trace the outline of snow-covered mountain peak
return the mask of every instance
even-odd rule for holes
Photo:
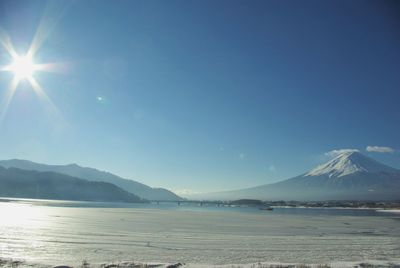
[[[346,152],[339,155],[334,158],[328,162],[317,167],[304,175],[305,176],[316,176],[327,175],[330,177],[336,178],[341,177],[355,173],[362,172],[376,173],[383,172],[398,172],[397,170],[385,165],[378,162],[377,161],[362,154],[354,151],[355,152]]]

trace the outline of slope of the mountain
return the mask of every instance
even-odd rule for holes
[[[283,181],[240,190],[225,192],[204,194],[195,197],[199,199],[209,199],[232,200],[242,198],[251,198],[267,200],[400,200],[400,170],[395,169],[385,165],[358,152],[350,152],[339,155],[330,161],[313,169],[305,174]]]
[[[0,196],[5,197],[32,198],[47,199],[68,200],[91,201],[124,202],[146,202],[137,196],[122,189],[110,183],[102,182],[93,182],[53,172],[42,172],[30,170],[26,170],[15,168],[8,168],[0,167]]]
[[[141,183],[131,180],[125,179],[110,173],[92,168],[84,167],[75,164],[63,165],[51,165],[41,164],[25,160],[12,159],[14,160],[4,160],[0,161],[0,166],[7,167],[5,168],[13,167],[26,170],[47,171],[55,172],[91,181],[101,181],[111,183],[127,191],[147,200],[161,200],[170,201],[181,200],[183,199],[172,192],[162,188],[153,188]]]
[[[356,152],[346,152],[339,155],[330,161],[324,164],[317,167],[304,175],[305,176],[314,176],[327,175],[330,177],[340,177],[348,175],[359,172],[370,173],[378,173],[382,172],[393,173],[399,172],[399,170],[394,169],[379,162],[360,153]]]

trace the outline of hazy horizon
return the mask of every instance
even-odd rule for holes
[[[268,184],[276,182],[281,182],[291,178],[292,177],[266,183],[259,185],[251,185],[247,187],[233,188],[227,188],[216,190],[211,190],[203,192],[199,191],[184,189],[179,189],[177,190],[166,187],[162,187],[167,189],[183,197],[188,197],[200,194],[207,193],[213,193],[231,191],[244,189]],[[324,154],[323,158],[327,159],[325,163],[320,163],[311,170],[307,170],[307,172],[314,170],[318,170],[322,166],[330,162],[337,157],[341,156],[355,152],[363,155],[367,155],[365,153],[357,149],[342,149],[340,150],[333,150]],[[124,177],[105,169],[93,167],[83,166],[78,163],[60,163],[56,164],[48,163],[39,163],[26,159],[0,159],[0,162],[5,160],[6,161],[12,160],[25,161],[40,164],[52,166],[71,166],[76,165],[83,168],[88,168],[95,169],[101,172],[111,173],[112,174],[121,177],[121,178],[135,181],[146,184],[146,183],[141,181],[134,178]],[[395,151],[390,151],[388,147],[368,147],[364,150],[367,152],[375,150],[383,150],[383,152],[377,152],[380,153],[395,153]],[[293,177],[298,176],[306,174],[306,172],[302,172],[302,173],[291,176]],[[148,185],[152,187],[159,188],[159,186],[154,186]],[[377,160],[373,158],[369,158],[369,159]],[[226,186],[229,187],[229,185]]]

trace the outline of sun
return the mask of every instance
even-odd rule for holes
[[[9,66],[7,66],[8,71],[9,71],[13,72],[17,80],[19,80],[30,79],[38,68],[38,67],[34,62],[32,58],[33,57],[25,56],[21,56],[17,55]]]
[[[53,28],[53,26],[44,24],[48,20],[41,20],[28,49],[24,52],[20,54],[14,46],[10,37],[7,32],[0,27],[0,75],[4,72],[10,72],[14,77],[11,79],[7,88],[0,88],[0,128],[8,109],[13,99],[18,88],[22,81],[26,81],[22,88],[26,89],[30,87],[43,103],[48,106],[49,110],[61,120],[63,120],[57,108],[53,103],[37,79],[37,74],[45,72],[48,73],[65,73],[69,63],[61,62],[37,62],[34,60],[37,53],[49,35],[47,31]],[[4,61],[8,59],[10,61],[6,63]]]

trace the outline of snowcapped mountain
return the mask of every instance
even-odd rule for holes
[[[16,168],[26,170],[31,170],[43,172],[54,172],[67,175],[74,177],[91,181],[98,181],[111,183],[116,185],[126,191],[148,200],[181,200],[183,199],[167,189],[161,188],[153,188],[133,180],[125,179],[108,172],[98,170],[93,168],[83,167],[76,164],[62,165],[51,165],[41,164],[25,160],[14,159],[12,160],[4,160],[0,161],[0,166],[7,168]]]
[[[372,173],[387,172],[400,172],[400,171],[380,163],[373,159],[363,155],[357,152],[347,152],[337,156],[330,161],[313,169],[309,172],[303,176],[317,176],[326,175],[334,178],[341,177],[359,172],[368,172]]]
[[[263,185],[255,187],[233,191],[207,194],[195,197],[201,199],[215,199],[228,200],[244,198],[253,198],[265,200],[400,200],[400,170],[387,166],[358,152],[346,152],[302,175],[276,183]]]

